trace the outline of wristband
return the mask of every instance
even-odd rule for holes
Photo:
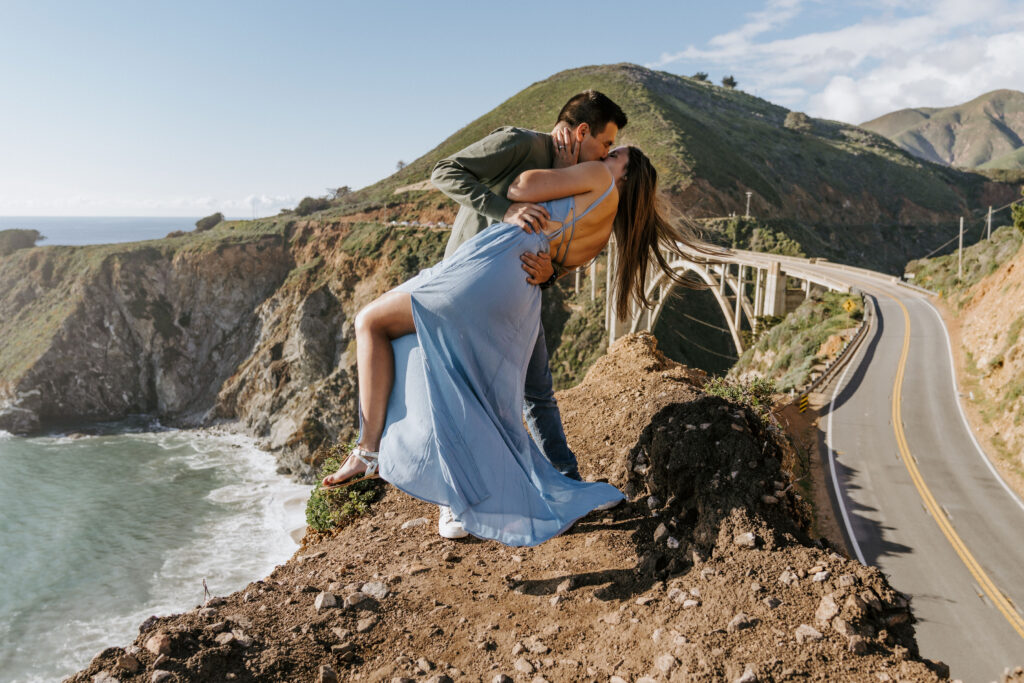
[[[551,287],[555,283],[558,278],[557,269],[552,274],[547,281],[539,284],[540,289],[544,290]]]

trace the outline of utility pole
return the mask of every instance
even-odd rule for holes
[[[963,239],[963,224],[964,220],[963,217],[960,217],[959,241],[958,252],[958,280],[962,280],[962,261]]]
[[[750,202],[752,194],[752,191],[746,191],[746,205],[745,218],[750,218]]]
[[[986,220],[987,229],[987,238],[990,242],[991,238],[991,232],[992,212],[992,208],[991,206],[988,207],[987,222]]]

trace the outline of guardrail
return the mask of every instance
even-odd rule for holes
[[[801,389],[796,395],[798,401],[819,387],[827,379],[831,378],[853,353],[866,333],[870,325],[870,320],[875,315],[873,298],[860,292],[864,312],[861,322],[856,332],[846,343],[838,355],[826,365],[825,369],[815,378]]]

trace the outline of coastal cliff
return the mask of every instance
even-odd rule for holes
[[[51,427],[87,429],[86,423],[144,413],[176,426],[202,426],[229,420],[279,453],[283,468],[299,474],[308,473],[312,454],[321,443],[351,436],[356,424],[351,319],[360,306],[441,255],[445,233],[423,229],[387,234],[378,226],[342,222],[324,225],[289,219],[250,223],[225,223],[211,231],[130,244],[20,249],[0,260],[0,425],[0,429],[25,434]]]

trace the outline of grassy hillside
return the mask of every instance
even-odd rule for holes
[[[914,274],[914,283],[940,293],[958,309],[963,307],[970,300],[969,290],[984,278],[994,272],[1018,251],[1022,241],[1022,233],[1009,224],[993,230],[992,240],[983,240],[964,249],[962,276],[958,276],[958,266],[959,258],[957,252],[937,257],[910,261],[906,267],[906,272]]]
[[[912,154],[929,161],[965,168],[1006,169],[1024,169],[1024,93],[1013,90],[997,90],[978,97],[964,104],[942,108],[924,108],[899,110],[860,125],[862,127],[885,136]]]

